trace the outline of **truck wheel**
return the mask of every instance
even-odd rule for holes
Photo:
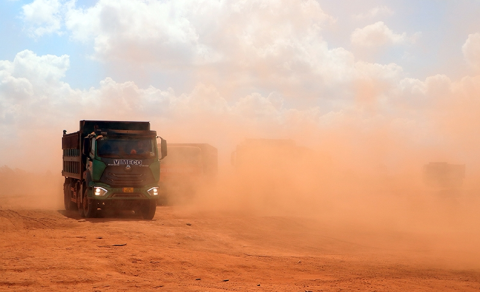
[[[64,185],[64,202],[65,210],[76,210],[77,208],[77,207],[76,203],[72,202],[71,197],[71,188],[70,181],[66,181],[68,180],[66,178]]]
[[[144,204],[141,209],[141,214],[143,219],[148,220],[152,220],[155,214],[156,210],[156,200],[150,200]]]
[[[97,212],[96,204],[94,204],[93,200],[87,197],[87,195],[86,190],[83,196],[83,214],[85,218],[92,218],[96,217],[97,213]]]

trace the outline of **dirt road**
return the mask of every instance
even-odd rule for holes
[[[447,248],[432,250],[431,244],[436,238],[420,234],[361,229],[353,223],[339,227],[333,223],[298,217],[249,215],[232,212],[195,211],[185,207],[158,207],[154,221],[144,221],[128,213],[121,217],[82,219],[75,212],[66,213],[58,203],[55,208],[43,206],[33,198],[0,197],[0,291],[480,291],[480,271],[476,255],[468,256],[462,261],[456,261],[463,250]]]

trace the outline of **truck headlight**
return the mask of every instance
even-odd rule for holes
[[[146,191],[148,192],[150,196],[157,196],[158,194],[158,187],[153,187],[148,190]]]
[[[94,195],[97,196],[104,196],[108,191],[105,189],[101,187],[94,187]]]

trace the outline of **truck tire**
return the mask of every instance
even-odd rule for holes
[[[88,218],[93,218],[97,216],[97,210],[96,205],[91,198],[88,198],[87,194],[87,190],[86,190],[83,196],[83,205],[82,203],[83,209],[83,217]]]
[[[71,189],[70,180],[68,179],[66,179],[64,185],[64,204],[65,210],[69,211],[70,210],[76,210],[77,208],[77,207],[76,203],[72,202],[71,197]]]
[[[141,209],[141,215],[143,219],[148,220],[152,220],[154,217],[156,210],[156,200],[150,200],[144,204]]]

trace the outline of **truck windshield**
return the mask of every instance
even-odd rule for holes
[[[127,157],[132,158],[150,158],[155,156],[155,149],[153,148],[155,141],[147,138],[143,139],[113,139],[105,138],[101,140],[97,140],[97,155],[101,157],[108,158],[123,158]]]

